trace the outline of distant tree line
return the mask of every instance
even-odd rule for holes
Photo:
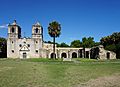
[[[88,37],[84,37],[83,36],[82,41],[78,40],[75,40],[70,43],[70,45],[68,45],[68,44],[64,42],[60,43],[56,43],[57,45],[57,47],[70,47],[79,48],[80,47],[91,48],[91,47],[100,45],[100,42],[95,42],[93,37],[90,37],[86,38]],[[49,41],[44,41],[45,43],[49,43],[53,44],[53,42]]]
[[[0,58],[6,58],[7,56],[7,40],[4,38],[0,37]]]
[[[90,48],[94,46],[96,46],[100,44],[99,42],[95,42],[93,37],[90,37],[86,38],[88,37],[84,37],[83,36],[82,41],[78,40],[75,40],[71,42],[70,47],[80,48],[78,47]]]

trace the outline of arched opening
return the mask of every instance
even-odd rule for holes
[[[39,29],[37,27],[35,30],[35,33],[38,33]]]
[[[54,58],[54,53],[51,53],[51,58]],[[56,59],[56,55],[55,53],[55,57]]]
[[[107,52],[107,59],[110,59],[110,54],[111,53]]]
[[[72,58],[77,58],[77,53],[75,52],[72,53]]]
[[[66,53],[62,53],[61,56],[61,58],[67,58],[67,54]]]
[[[14,27],[13,29],[12,27],[11,32],[14,33],[15,31]]]
[[[27,58],[27,54],[25,53],[23,53],[23,58]]]

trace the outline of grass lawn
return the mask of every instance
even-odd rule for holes
[[[106,80],[105,78],[101,79],[101,77],[104,77],[117,76],[113,78],[115,78],[120,76],[120,60],[96,60],[82,59],[78,58],[80,59],[73,59],[73,61],[71,62],[63,62],[60,60],[39,59],[28,59],[24,60],[16,59],[0,59],[0,87],[90,87],[85,84],[88,84],[93,80],[96,79]],[[114,85],[110,87],[112,87],[120,87],[120,83],[119,82],[116,86],[116,84],[109,84]],[[119,81],[120,82],[120,79],[117,78],[116,82],[117,81]],[[108,85],[106,85],[102,87],[109,87]],[[112,81],[114,80],[109,79]],[[94,83],[93,81],[92,83]],[[97,85],[97,82],[96,83]]]

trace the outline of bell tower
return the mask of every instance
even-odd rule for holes
[[[39,22],[38,22],[32,26],[32,38],[39,38],[43,39],[43,29]]]
[[[10,58],[18,58],[19,57],[18,46],[18,41],[21,37],[21,30],[20,26],[16,23],[16,21],[15,19],[13,23],[8,25],[8,32],[7,45],[7,57]]]
[[[32,38],[31,38],[33,42],[33,51],[35,54],[35,55],[39,57],[40,50],[43,46],[43,29],[39,22],[38,22],[32,26]]]
[[[21,29],[19,25],[17,23],[15,19],[13,23],[8,25],[8,38],[21,38]]]

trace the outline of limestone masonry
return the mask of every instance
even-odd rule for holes
[[[13,23],[8,25],[8,31],[7,48],[7,57],[10,58],[22,58],[20,59],[27,58],[52,58],[53,56],[53,44],[45,43],[44,44],[43,37],[43,28],[40,24],[39,22],[38,22],[32,26],[32,37],[30,38],[25,38],[27,37],[21,38],[21,29],[20,27],[16,22],[15,20]],[[102,47],[101,45],[96,47],[90,48],[84,48],[86,49],[80,48],[57,48],[56,46],[56,58],[80,58],[103,59],[116,59],[116,55],[115,53],[110,51],[104,50],[103,45]]]

